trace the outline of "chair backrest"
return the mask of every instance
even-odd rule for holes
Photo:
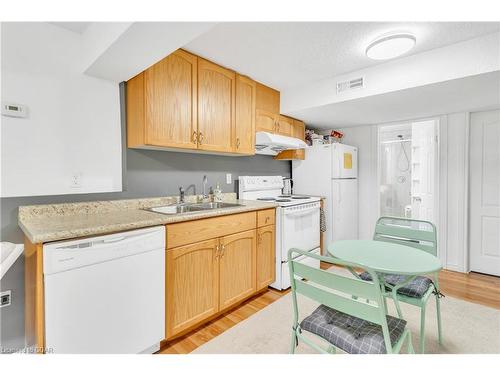
[[[437,257],[437,233],[435,225],[428,221],[395,217],[380,217],[377,221],[375,228],[374,240],[400,244],[416,248],[427,252]]]
[[[288,253],[288,261],[290,273],[292,295],[294,311],[294,328],[298,323],[299,314],[297,300],[297,294],[301,294],[322,304],[344,313],[382,326],[387,352],[390,353],[392,349],[385,312],[385,301],[382,296],[376,272],[356,264],[345,262],[335,258],[322,256],[296,249],[291,249]],[[364,268],[371,275],[373,282],[340,275],[324,270],[312,267],[294,260],[299,255],[314,258],[333,265],[356,268]],[[366,299],[373,302],[367,304]],[[359,298],[351,298],[354,296]]]

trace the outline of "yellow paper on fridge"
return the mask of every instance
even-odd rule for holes
[[[344,153],[344,169],[352,169],[352,154],[350,153]]]

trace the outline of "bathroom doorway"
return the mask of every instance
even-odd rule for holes
[[[429,120],[379,126],[379,198],[380,216],[392,216],[428,220],[435,223],[437,219],[437,159],[438,145],[437,141],[438,119]]]

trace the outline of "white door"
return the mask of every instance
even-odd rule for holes
[[[435,192],[435,164],[437,143],[436,140],[436,120],[430,120],[412,123],[412,152],[411,161],[412,165],[411,182],[411,196],[412,218],[435,222],[435,215],[434,210],[435,204],[434,200]]]
[[[332,144],[332,178],[357,178],[357,148],[355,147],[338,143]]]
[[[348,240],[353,240],[358,239],[358,184],[357,179],[339,179],[335,180],[332,180],[332,196],[331,201],[332,223],[331,228],[327,228],[327,237],[329,241]],[[326,245],[330,245],[328,241]]]
[[[471,113],[470,141],[470,269],[474,271],[500,276],[500,111]]]

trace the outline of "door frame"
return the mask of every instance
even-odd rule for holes
[[[428,121],[435,120],[436,151],[434,161],[435,172],[434,175],[434,224],[436,225],[438,236],[438,244],[441,244],[443,240],[445,240],[447,235],[446,224],[441,221],[441,212],[447,210],[440,204],[441,176],[442,170],[445,165],[441,165],[441,152],[442,128],[447,129],[441,126],[443,119],[441,116],[433,116],[429,117],[386,123],[377,125],[377,140],[376,144],[377,148],[377,209],[378,217],[382,216],[381,215],[380,190],[381,178],[381,164],[380,129],[384,127],[394,126],[408,124],[410,125],[414,122]],[[446,253],[446,245],[442,246],[438,245],[438,255],[443,265],[445,265]]]
[[[467,112],[466,131],[466,135],[467,139],[466,144],[466,167],[465,190],[467,199],[465,201],[466,205],[465,224],[467,229],[465,233],[466,245],[464,253],[464,261],[465,273],[469,273],[472,271],[470,263],[471,255],[471,245],[470,241],[471,237],[471,228],[470,223],[471,217],[471,199],[470,190],[471,180],[470,176],[471,170],[470,166],[471,162],[470,152],[471,144],[471,139],[470,135],[471,129],[471,114],[478,113],[500,111],[500,108],[489,108],[491,109]]]

